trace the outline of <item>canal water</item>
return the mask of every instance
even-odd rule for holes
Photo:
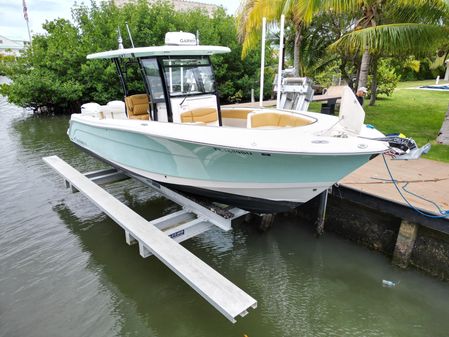
[[[0,337],[113,336],[214,337],[227,336],[249,337],[328,336],[449,336],[449,284],[433,279],[415,271],[401,271],[391,266],[388,258],[327,233],[320,239],[315,238],[309,226],[292,218],[279,218],[269,232],[261,233],[250,225],[237,226],[232,232],[211,231],[189,241],[184,246],[258,300],[258,307],[233,325],[155,258],[141,259],[136,246],[126,246],[123,231],[80,194],[72,194],[64,188],[63,181],[42,162],[41,157],[56,154],[83,172],[99,168],[103,165],[82,153],[69,142],[66,133],[69,117],[40,117],[7,103],[5,98],[0,97]],[[112,193],[148,219],[156,218],[173,210],[175,206],[136,182],[128,181],[106,188]],[[383,279],[399,282],[394,288],[381,287]]]

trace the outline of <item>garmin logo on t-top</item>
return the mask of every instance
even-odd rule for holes
[[[180,41],[178,42],[183,43],[191,43],[196,44],[196,39],[180,39]]]
[[[197,40],[194,34],[190,33],[182,32],[167,32],[165,36],[165,44],[168,45],[195,45],[197,44]]]

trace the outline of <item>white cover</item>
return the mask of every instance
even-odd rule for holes
[[[346,130],[356,134],[360,134],[364,121],[365,117],[365,113],[363,109],[352,90],[347,86],[343,88],[342,100],[341,100],[339,117],[341,121],[340,120],[340,125]]]
[[[165,36],[165,44],[168,45],[197,45],[197,41],[195,35],[191,33],[185,32],[167,32]]]
[[[93,116],[97,116],[99,111],[100,111],[101,106],[97,103],[93,102],[89,102],[91,103],[86,103],[81,106],[81,114],[86,115]]]

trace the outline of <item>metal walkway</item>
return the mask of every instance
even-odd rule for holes
[[[152,183],[152,187],[170,199],[183,206],[182,210],[149,222],[129,208],[94,182],[101,183],[126,178],[124,174],[115,170],[97,172],[84,175],[56,156],[42,158],[45,162],[59,173],[66,180],[66,186],[81,192],[124,229],[126,242],[129,244],[138,243],[141,257],[155,256],[193,288],[227,318],[234,323],[237,316],[246,316],[248,308],[257,308],[257,301],[209,266],[178,243],[206,231],[215,225],[225,230],[231,229],[231,221],[247,213],[239,209],[231,209],[233,216],[225,218],[189,199],[169,189],[147,180],[143,179],[146,184]]]

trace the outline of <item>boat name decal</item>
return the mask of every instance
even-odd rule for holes
[[[219,148],[215,147],[213,148],[215,151],[231,153],[235,154],[248,155],[253,155],[253,153],[248,151],[237,150],[231,149]]]
[[[181,236],[185,234],[185,231],[184,230],[180,230],[180,231],[175,232],[169,235],[170,238],[175,238]]]

